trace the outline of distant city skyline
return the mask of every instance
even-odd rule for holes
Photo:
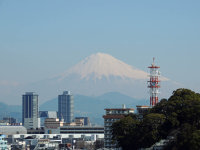
[[[10,1],[2,0],[0,3],[0,64],[1,71],[0,78],[0,101],[6,103],[11,100],[10,96],[20,86],[41,81],[62,73],[86,57],[97,52],[107,53],[128,64],[144,71],[148,72],[148,67],[152,61],[152,57],[156,57],[156,64],[160,66],[160,70],[163,76],[182,84],[182,87],[191,89],[200,92],[199,65],[200,47],[199,43],[200,39],[200,32],[199,28],[200,24],[200,11],[199,9],[200,1],[174,1],[170,0],[165,2],[156,0],[154,1],[128,1],[124,2],[111,0],[94,1],[90,0],[82,1],[66,1],[62,0],[58,2],[50,0],[39,1],[16,1],[12,0]],[[12,102],[20,101],[20,96],[24,93],[19,90],[18,97]],[[32,91],[38,93],[41,91]]]

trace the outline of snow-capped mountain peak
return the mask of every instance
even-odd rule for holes
[[[141,79],[146,79],[148,78],[148,74],[147,73],[143,71],[133,67],[119,60],[108,54],[102,53],[96,53],[98,54],[93,54],[83,60],[68,70],[62,74],[60,80],[61,80],[71,75],[75,74],[80,76],[82,80],[83,79],[87,79],[87,80],[92,77],[92,78],[96,79],[100,79],[103,77],[109,78],[111,76],[115,76],[123,78]]]

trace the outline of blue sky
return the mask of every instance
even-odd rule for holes
[[[184,87],[199,90],[200,81],[199,77],[200,71],[199,67],[200,61],[199,57],[200,55],[200,0],[194,0],[190,1],[182,0],[170,0],[166,1],[156,0],[147,0],[139,1],[129,0],[125,1],[115,0],[76,0],[72,1],[64,0],[36,0],[32,1],[22,0],[0,0],[0,67],[1,71],[0,76],[0,86],[11,86],[15,83],[24,84],[41,80],[55,75],[61,73],[84,58],[94,53],[100,52],[107,53],[129,64],[145,71],[148,71],[147,67],[152,61],[152,57],[156,57],[157,64],[161,66],[161,71],[163,75],[175,81],[182,83]]]

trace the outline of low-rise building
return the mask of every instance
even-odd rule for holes
[[[104,127],[100,126],[63,126],[61,127],[60,128],[60,134],[83,134],[81,135],[90,134],[104,134]]]
[[[28,129],[32,129],[33,127],[33,129],[40,128],[40,118],[24,118],[24,127]]]
[[[35,129],[27,129],[27,134],[44,134],[45,133],[44,128],[39,128]]]
[[[45,124],[45,133],[48,134],[59,134],[60,132],[60,128],[58,127],[62,127],[64,124],[61,120],[60,122],[58,118],[46,118],[45,121],[44,126]]]
[[[26,134],[27,133],[27,129],[25,127],[21,126],[0,126],[0,134],[8,135],[17,134]]]
[[[44,127],[45,119],[50,118],[59,118],[57,116],[57,112],[55,111],[39,111],[40,122],[40,126],[43,127]]]

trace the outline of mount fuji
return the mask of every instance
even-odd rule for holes
[[[40,91],[39,95],[42,96],[41,103],[54,97],[62,93],[63,90],[69,90],[74,94],[78,94],[90,96],[98,96],[110,92],[119,92],[128,96],[132,97],[136,99],[149,99],[149,95],[147,87],[148,73],[142,70],[138,69],[119,60],[108,54],[100,53],[96,53],[98,54],[93,54],[87,57],[78,63],[62,73],[58,75],[48,79],[29,85],[26,89],[33,91]],[[169,96],[172,91],[169,92],[169,89],[161,93],[161,97],[166,97],[166,92]],[[161,77],[161,81],[171,81],[164,77]]]
[[[69,76],[73,74],[79,75],[80,79],[84,79],[89,80],[91,79],[96,80],[101,80],[102,78],[106,78],[108,81],[110,77],[118,77],[122,79],[126,79],[127,78],[137,80],[143,79],[147,79],[147,73],[131,66],[115,58],[110,55],[102,53],[96,53],[98,54],[94,54],[86,58],[82,61],[62,74],[60,80],[62,80]]]

